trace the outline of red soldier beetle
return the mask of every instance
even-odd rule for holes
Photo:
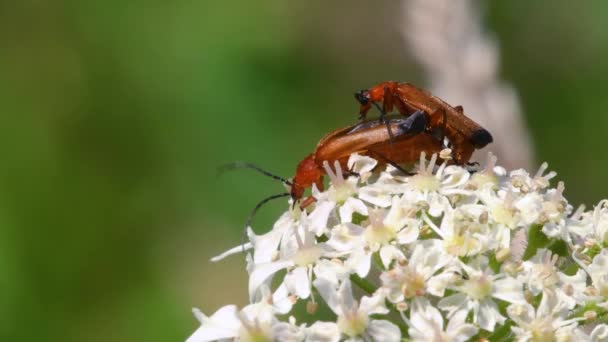
[[[391,118],[385,121],[392,133],[389,134],[385,126],[377,120],[364,122],[333,131],[320,140],[313,152],[306,157],[298,164],[295,175],[291,181],[268,172],[253,164],[240,162],[231,163],[224,166],[220,170],[226,170],[238,168],[251,168],[265,175],[281,181],[290,187],[290,192],[270,196],[258,203],[248,217],[246,226],[250,226],[251,220],[258,209],[270,200],[283,197],[292,196],[294,206],[304,195],[305,190],[315,184],[320,191],[324,189],[323,179],[326,172],[322,162],[326,161],[333,165],[337,160],[343,169],[347,170],[347,163],[351,154],[357,153],[377,159],[380,165],[391,164],[403,171],[397,164],[412,164],[419,160],[421,153],[425,152],[427,156],[440,152],[443,148],[442,141],[424,130],[428,124],[426,115],[421,111],[417,111],[405,118]],[[315,201],[314,196],[310,196],[299,204],[302,210]]]
[[[418,88],[411,84],[391,81],[387,81],[376,85],[371,88],[353,94],[360,105],[359,119],[364,119],[371,106],[375,105],[381,112],[380,121],[384,122],[384,116],[395,108],[403,115],[408,116],[417,111],[422,111],[428,116],[427,125],[427,131],[441,139],[446,136],[452,145],[454,161],[458,164],[467,164],[475,149],[480,149],[493,141],[492,135],[485,129],[464,114],[462,106],[453,107],[444,101],[425,90]],[[382,101],[382,109],[377,105]]]

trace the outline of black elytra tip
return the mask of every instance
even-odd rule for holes
[[[475,131],[472,136],[470,140],[473,145],[477,148],[481,148],[485,147],[489,143],[493,142],[493,138],[491,134],[485,129],[480,129],[476,131]]]

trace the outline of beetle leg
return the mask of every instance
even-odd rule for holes
[[[387,121],[385,117],[386,113],[376,102],[373,102],[374,106],[380,111],[380,122],[383,122],[386,126],[387,130],[389,134],[389,142],[392,143],[394,139],[394,136],[390,127],[389,121],[388,119]]]
[[[300,202],[300,209],[304,210],[308,206],[316,201],[316,197],[315,199],[314,196],[310,195]],[[323,177],[321,177],[314,181],[314,183],[316,187],[319,191],[323,191],[324,189]]]
[[[431,130],[431,134],[443,143],[443,142],[445,138],[445,134],[447,123],[447,119],[445,110],[441,108],[440,108],[431,114],[431,118],[438,116],[441,116],[441,120],[438,126],[439,128],[440,129],[434,128]],[[433,120],[431,119],[431,123]]]
[[[389,90],[387,86],[384,87],[383,102],[383,113],[381,114],[385,115],[388,113],[392,112],[393,108],[393,97],[394,99],[393,93]]]
[[[300,203],[300,209],[303,210],[308,206],[316,201],[316,200],[312,195],[308,197],[305,200]]]
[[[323,177],[321,177],[314,182],[314,183],[319,191],[323,191],[324,189]]]
[[[465,164],[467,171],[471,174],[475,173],[479,171],[480,164],[477,162],[469,162]]]
[[[394,167],[401,172],[406,175],[410,175],[410,176],[415,174],[408,171],[403,168],[395,162],[391,160],[385,156],[381,153],[370,149],[368,152],[371,155],[379,157],[379,159],[382,159],[385,163],[389,164]]]
[[[342,175],[347,177],[350,176],[352,176],[359,177],[360,175],[360,174],[354,171],[350,170],[349,170]]]
[[[371,108],[371,104],[369,103],[365,103],[367,104],[361,104],[359,112],[359,120],[361,121],[365,120],[367,113]]]
[[[419,110],[415,112],[404,120],[403,124],[400,124],[400,128],[403,129],[403,133],[410,135],[414,135],[419,134],[425,131],[427,124],[427,117],[424,112]]]

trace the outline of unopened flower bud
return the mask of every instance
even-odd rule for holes
[[[496,257],[497,261],[502,263],[503,262],[509,258],[511,254],[511,252],[510,248],[502,248],[504,249],[500,249],[496,254]]]
[[[593,320],[597,319],[597,312],[593,311],[585,311],[583,315],[584,319],[588,321],[595,321]]]
[[[311,315],[315,314],[317,312],[318,308],[318,303],[316,303],[312,301],[308,301],[306,304],[306,312]]]
[[[396,309],[401,312],[404,311],[408,310],[409,306],[406,302],[400,302],[396,304],[395,305]]]

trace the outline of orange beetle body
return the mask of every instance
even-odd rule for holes
[[[303,197],[305,189],[315,184],[319,190],[323,190],[323,177],[326,172],[323,166],[323,161],[328,161],[331,166],[335,161],[339,162],[343,170],[347,170],[347,162],[350,155],[356,153],[373,157],[383,164],[389,161],[400,164],[405,163],[413,163],[419,160],[422,151],[429,155],[440,152],[442,148],[442,141],[430,134],[423,131],[426,121],[422,122],[422,126],[414,130],[405,128],[403,124],[407,119],[396,118],[387,121],[393,136],[393,141],[385,125],[376,120],[336,130],[322,138],[314,151],[298,164],[296,174],[292,180],[291,195],[295,202]],[[299,205],[303,208],[310,204],[314,199],[310,197]]]
[[[428,116],[427,125],[427,131],[435,135],[445,135],[450,141],[452,145],[453,157],[457,164],[464,164],[469,161],[475,149],[482,148],[493,141],[491,134],[477,123],[465,115],[461,106],[453,107],[437,97],[422,89],[418,88],[411,84],[391,81],[387,81],[376,85],[372,88],[355,92],[355,97],[360,104],[360,118],[364,119],[372,104],[382,102],[382,110],[381,121],[385,113],[389,113],[395,108],[403,115],[408,116],[417,111],[422,111]]]

